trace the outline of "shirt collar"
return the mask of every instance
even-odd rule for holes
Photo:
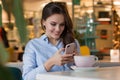
[[[43,41],[47,42],[48,44],[49,42],[48,38],[46,34],[43,34],[41,37]],[[61,41],[61,40],[60,38],[57,43],[58,45]]]
[[[44,33],[41,37],[42,40],[48,42],[49,42],[48,39],[48,38]]]

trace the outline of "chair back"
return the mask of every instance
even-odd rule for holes
[[[80,46],[80,51],[82,56],[86,56],[90,55],[90,50],[88,46]]]
[[[22,74],[21,70],[15,67],[8,67],[9,71],[10,71],[14,78],[14,80],[22,80]]]

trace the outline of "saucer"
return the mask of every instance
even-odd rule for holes
[[[83,67],[71,66],[71,68],[75,71],[93,71],[98,69],[99,67],[98,66],[92,67]]]

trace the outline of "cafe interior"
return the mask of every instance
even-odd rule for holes
[[[40,23],[41,15],[42,10],[46,3],[53,1],[65,2],[67,6],[70,16],[73,22],[75,35],[75,38],[79,40],[80,46],[81,55],[84,56],[93,55],[97,56],[99,60],[98,63],[100,67],[105,67],[120,66],[119,59],[120,55],[120,14],[120,0],[23,0],[23,7],[24,17],[27,22],[27,26],[26,26],[28,41],[34,38],[39,37],[45,32],[43,31]],[[21,38],[20,33],[18,29],[15,24],[15,18],[13,15],[9,15],[11,16],[10,20],[4,8],[2,6],[2,26],[4,30],[5,31],[4,36],[6,36],[7,42],[8,44],[5,45],[5,50],[7,51],[7,55],[9,55],[9,56],[5,65],[9,67],[14,67],[19,68],[22,74],[22,65],[23,65],[22,61],[22,57],[24,53],[25,44],[21,43]],[[0,4],[3,4],[1,0]],[[108,80],[113,80],[111,79],[105,79]],[[37,79],[35,80],[39,80],[41,79]],[[80,80],[84,80],[84,79],[80,79]],[[10,22],[11,26],[9,24]],[[86,79],[86,80],[90,80],[88,79]],[[116,80],[118,79],[113,79]]]

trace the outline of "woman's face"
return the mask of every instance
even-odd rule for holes
[[[60,38],[60,36],[62,33],[65,27],[65,25],[64,16],[61,14],[55,14],[49,17],[44,21],[43,22],[44,27],[45,26],[46,30],[45,34],[46,32],[46,34],[49,38],[58,39]]]

